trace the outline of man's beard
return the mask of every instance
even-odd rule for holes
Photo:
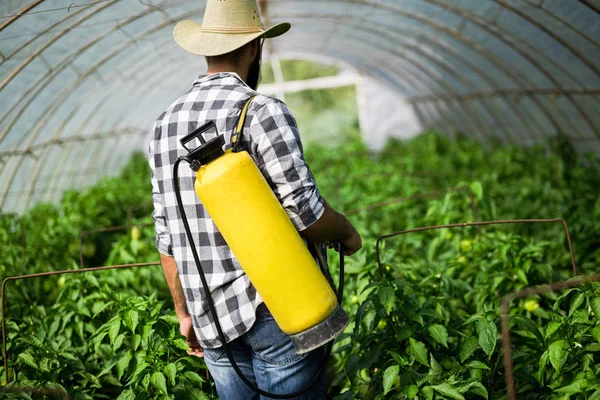
[[[256,57],[252,64],[250,65],[248,74],[246,82],[248,86],[256,91],[261,79],[261,53],[259,48],[259,50]]]

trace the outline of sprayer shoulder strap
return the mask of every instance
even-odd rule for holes
[[[243,108],[237,124],[231,137],[231,144],[234,152],[237,151],[241,142],[241,138],[244,125],[249,106],[251,102],[256,96],[252,96],[245,104]]]

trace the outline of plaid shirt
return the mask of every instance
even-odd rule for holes
[[[281,203],[296,228],[300,231],[315,223],[324,211],[324,200],[320,194],[313,176],[305,160],[296,121],[283,101],[261,95],[251,89],[234,73],[219,73],[200,77],[193,83],[192,88],[163,112],[155,123],[149,147],[149,161],[151,166],[156,237],[156,245],[160,253],[175,258],[182,287],[199,342],[203,347],[213,348],[221,345],[185,232],[177,207],[173,181],[173,165],[178,157],[187,154],[179,142],[181,138],[210,120],[215,121],[219,134],[225,135],[228,148],[232,133],[245,103],[251,96],[257,96],[250,104],[244,127],[241,145],[251,156]],[[263,302],[194,191],[195,173],[184,162],[179,171],[182,199],[191,230],[222,327],[228,342],[247,332],[254,324],[256,307]],[[206,141],[215,136],[206,134]]]

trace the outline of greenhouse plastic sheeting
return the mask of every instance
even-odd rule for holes
[[[269,53],[284,57],[294,55],[325,57],[346,64],[395,91],[413,108],[422,126],[454,135],[457,131],[481,139],[528,145],[558,133],[567,134],[576,149],[600,153],[600,0],[260,0],[265,25],[287,20],[294,26],[288,34],[269,42]],[[70,0],[3,0],[0,5],[0,202],[2,211],[23,211],[38,201],[56,201],[66,188],[88,186],[99,177],[118,171],[135,149],[145,149],[153,121],[205,68],[203,59],[183,52],[172,39],[173,24],[182,19],[202,20],[205,2],[190,0],[105,0],[74,2]]]

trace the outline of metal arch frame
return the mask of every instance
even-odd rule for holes
[[[47,42],[40,47],[33,51],[30,55],[26,57],[24,61],[11,71],[0,83],[0,91],[18,75],[20,71],[21,71],[39,55],[40,55],[57,41],[67,34],[71,30],[63,30]],[[96,15],[96,13],[118,2],[118,0],[113,0],[109,3],[107,3],[75,22],[71,27],[75,27]],[[34,40],[46,33],[44,32],[34,38]],[[75,15],[70,15],[67,17],[72,17]],[[82,9],[81,13],[86,9]],[[17,50],[20,51],[23,47]],[[62,21],[67,19],[63,19]]]
[[[96,116],[100,112],[103,105],[99,103],[94,109],[94,112],[90,114],[84,124],[81,129],[89,123],[92,118]],[[143,101],[138,103],[132,108],[128,109],[127,112],[130,113],[139,108],[144,104]],[[107,122],[107,124],[113,127],[109,129],[119,130],[120,128],[118,127],[116,121],[120,120],[116,117],[115,121],[111,124]],[[105,102],[109,100],[116,95],[114,90],[109,93],[104,97]],[[99,159],[100,151],[94,159],[89,160],[92,165],[97,163],[97,159]],[[163,79],[163,74],[154,76],[159,81]],[[140,135],[145,134],[147,130],[140,130]],[[104,165],[109,164],[112,159],[109,158]],[[172,69],[167,70],[161,72],[165,73],[166,72],[171,73]],[[171,43],[169,41],[165,41],[162,45]],[[116,88],[123,90],[123,86]],[[141,90],[145,89],[142,86],[140,89]],[[154,85],[148,85],[151,87]],[[146,97],[149,98],[149,96]]]
[[[481,102],[481,104],[488,113],[492,118],[494,120],[498,121],[499,117],[492,112],[488,104],[484,102]],[[465,82],[465,79],[452,72],[448,67],[448,65],[447,65],[443,68],[447,71],[458,78],[460,80],[464,82]],[[423,52],[418,51],[418,53],[428,58],[433,59],[433,58],[428,55],[423,53]],[[483,78],[489,82],[494,82],[487,76]],[[406,45],[407,49],[408,48],[414,49],[416,47],[411,45]],[[510,102],[506,102],[509,107],[515,108]],[[523,121],[523,125],[527,126],[529,128],[528,123],[524,122],[525,120]],[[505,128],[505,130],[510,136],[510,130]],[[480,72],[479,75],[483,77],[485,75],[484,74]],[[468,63],[467,61],[466,63],[464,59],[462,60],[465,64],[469,64]],[[493,83],[493,86],[494,84],[497,88],[497,84]],[[435,62],[439,64],[439,61],[435,61]],[[471,84],[471,88],[475,86]],[[368,25],[363,23],[362,25]],[[443,46],[439,46],[437,47],[441,47]],[[387,36],[390,37],[391,39],[391,36]],[[450,53],[452,52],[447,52]]]
[[[121,24],[116,27],[113,27],[64,58],[59,62],[42,77],[36,81],[25,90],[23,94],[0,119],[0,123],[4,122],[8,115],[18,108],[29,94],[32,99],[43,90],[43,86],[51,82],[64,70],[71,64],[72,60],[93,46],[119,29],[124,24]],[[12,127],[23,114],[29,105],[25,104],[16,114],[0,134],[0,142],[4,139]],[[125,25],[137,20],[148,14],[148,10],[143,13],[138,14],[130,18],[126,21]],[[61,37],[57,36],[43,46],[47,48]],[[35,87],[39,89],[36,92],[32,93]],[[90,14],[86,19],[94,15]],[[42,84],[45,79],[47,81]],[[40,55],[42,53],[38,51]]]
[[[363,71],[363,73],[367,74],[371,74],[371,75],[373,74],[371,70],[370,72],[368,71]],[[134,110],[141,107],[143,105],[141,104],[137,105],[136,105],[134,109]],[[307,54],[309,53],[304,53]],[[123,120],[122,122],[124,122]]]
[[[530,52],[537,54],[570,79],[582,86],[581,82],[566,69],[559,64],[551,57],[534,46],[515,35],[509,30],[500,26],[494,21],[487,20],[470,11],[448,3],[443,0],[423,0],[463,18],[463,21],[471,22],[498,39],[514,51],[520,55],[536,68],[541,71],[548,80],[554,83],[553,75],[546,70],[539,62],[530,56]],[[527,48],[527,52],[514,44],[518,43]],[[533,26],[540,27],[540,24],[533,22]],[[506,37],[512,38],[507,41]]]
[[[423,82],[428,82],[435,83],[436,86],[448,94],[453,93],[453,90],[440,79],[438,78],[433,78],[434,74],[426,74],[424,71],[430,70],[425,65],[410,58],[403,55],[393,54],[403,61],[404,66],[400,68],[404,72],[410,74],[413,78]],[[482,129],[481,122],[473,118],[469,118],[469,113],[465,110],[463,105],[458,104],[461,113],[463,113],[466,118],[466,120],[473,124],[471,130],[478,135],[487,135],[486,129]],[[397,73],[399,70],[397,66],[400,63],[396,62],[392,63],[389,57],[379,58],[378,65],[385,65],[388,69]],[[368,47],[368,44],[362,41],[355,43],[355,46]],[[415,73],[415,71],[419,75],[425,75],[427,79],[419,79]],[[385,55],[387,52],[377,48],[377,51]],[[374,54],[374,49],[370,46],[371,54]],[[332,52],[329,49],[327,51]]]
[[[497,25],[493,25],[504,34],[500,34],[490,27],[489,21],[480,21],[480,17],[465,9],[446,3],[441,0],[422,0],[437,5],[444,9],[460,16],[468,21],[473,23],[489,33],[506,44],[536,67],[544,76],[558,88],[563,90],[562,85],[536,60],[527,52],[515,45],[515,43],[519,43],[526,44],[533,51],[540,53],[543,57],[547,59],[549,63],[555,64],[551,57],[538,51],[526,42],[524,42],[505,29]],[[600,130],[575,100],[568,94],[565,97],[572,103],[575,108],[590,127],[593,133],[600,138]],[[504,35],[512,36],[515,40],[507,40]],[[539,24],[534,24],[539,27]]]
[[[36,6],[42,3],[45,0],[34,0],[34,1],[20,10],[13,16],[7,19],[7,20],[0,24],[0,31],[11,24],[27,12]]]
[[[141,107],[141,104],[140,104],[136,107]],[[37,181],[37,179],[34,179],[34,181]],[[96,110],[99,110],[97,107]],[[169,42],[168,42],[166,43],[171,43]],[[94,88],[90,89],[91,90]]]
[[[465,89],[477,87],[474,84],[469,82],[459,74],[449,65],[431,56],[416,49],[415,46],[402,43],[402,47],[411,51],[411,52],[426,58],[426,62],[430,62],[438,65],[441,70],[455,77]],[[392,48],[384,48],[381,45],[376,47],[381,51],[388,52],[395,57],[405,61],[412,65],[420,71],[429,71],[428,67],[424,64],[411,58],[400,52]],[[447,93],[454,93],[455,91],[441,79],[437,79],[434,74],[426,73],[426,75],[431,75],[430,79],[433,81]],[[488,136],[490,132],[486,132],[489,126],[485,122],[477,121],[478,127],[484,135]],[[338,30],[344,33],[344,37],[352,37],[350,26],[346,32],[342,26]],[[491,110],[490,111],[484,102],[481,103],[493,119],[498,119]],[[375,42],[370,42],[363,40],[365,46],[375,45]],[[467,107],[471,110],[471,105],[467,103]],[[324,33],[329,33],[325,29]],[[472,114],[479,114],[475,112]],[[386,47],[390,46],[386,44]],[[469,114],[465,111],[467,115]]]
[[[402,82],[406,83],[411,82],[411,86],[416,89],[417,85],[414,83],[424,87],[426,91],[435,93],[429,86],[425,85],[425,81],[417,79],[413,74],[408,74],[407,70],[402,70],[394,69],[390,64],[388,59],[379,59],[379,65],[389,66],[389,70],[394,70],[394,75],[402,77]],[[402,92],[402,88],[397,86],[396,77],[392,77],[383,75],[383,70],[372,68],[373,63],[360,63],[362,64],[371,66],[370,69],[366,67],[363,72],[367,75],[375,75],[373,71],[377,71],[377,75],[381,75],[382,79],[393,84]],[[341,59],[348,59],[348,53],[341,53],[336,50],[329,50],[329,54],[337,54],[337,57]],[[437,107],[434,103],[433,107],[436,108],[437,113],[441,118],[444,114]],[[451,113],[442,118],[454,120],[454,114]],[[318,49],[313,49],[309,50],[305,49],[303,51],[308,54],[318,51]],[[479,130],[473,125],[471,129],[475,132]],[[468,118],[467,117],[466,122],[470,124],[473,122]],[[354,57],[354,64],[356,65],[357,57]],[[454,121],[455,125],[459,122]],[[433,126],[434,124],[427,123]]]
[[[112,90],[107,92],[102,99],[95,105],[94,109],[83,122],[75,132],[84,132],[90,122],[91,118],[95,116],[106,102],[112,98],[114,90]],[[97,82],[94,87],[90,88],[88,92],[72,111],[67,118],[67,120],[79,110],[82,104],[89,98],[97,93],[93,90],[100,85]],[[58,176],[61,175],[61,167],[66,161],[65,157],[60,157],[57,159],[64,162],[56,164],[55,171],[51,179],[51,185],[58,180]],[[38,165],[38,169],[35,173],[30,188],[32,197],[34,195],[35,187],[35,183],[38,181],[42,166],[42,160]],[[131,84],[137,84],[137,82],[133,80],[124,80],[123,82],[119,82],[119,80],[114,80],[109,88],[114,89],[122,88],[123,84],[127,84],[128,81]],[[101,152],[99,149],[93,157],[89,159],[89,163],[95,164],[100,156]],[[60,135],[66,126],[64,123],[60,130],[55,133],[55,141],[60,141]],[[141,57],[137,57],[135,63],[137,64],[145,55],[142,51]],[[105,146],[105,143],[101,143],[101,148]],[[68,150],[63,148],[63,154]],[[106,132],[114,131],[112,130],[118,131],[118,129],[114,129]]]
[[[414,35],[415,40],[428,42],[429,46],[435,47],[454,57],[469,68],[483,80],[487,82],[489,85],[497,90],[502,89],[495,80],[494,80],[484,71],[461,54],[450,47],[425,34]],[[517,106],[511,102],[507,101],[507,105],[511,108],[514,113],[518,115],[524,125],[533,131],[529,125],[530,120],[525,117],[525,116]],[[370,25],[368,29],[378,33],[379,34],[388,36],[392,39],[387,30],[379,29],[379,27],[375,28]],[[403,37],[415,33],[408,30],[397,30],[397,32],[403,32]],[[411,97],[406,97],[409,102]]]
[[[162,23],[127,41],[116,50],[114,50],[106,56],[100,60],[90,69],[85,73],[81,75],[67,88],[62,90],[60,94],[56,97],[53,100],[36,123],[36,127],[34,131],[30,136],[29,143],[31,143],[37,138],[47,117],[53,110],[57,108],[59,103],[75,89],[90,76],[96,72],[99,67],[126,49],[128,45],[156,32],[175,21],[171,19]],[[79,54],[89,48],[97,41],[93,41],[75,52]],[[3,194],[4,196],[11,186],[15,176],[14,172],[9,181]],[[128,23],[139,18],[148,14],[148,11],[144,11],[143,13],[129,19]],[[193,12],[189,11],[176,18],[180,18],[196,13],[198,9],[195,8]],[[23,160],[22,156],[15,167],[16,172]],[[0,209],[3,205],[5,200],[0,200]],[[204,10],[204,7],[199,8]],[[115,30],[114,27],[111,32]]]
[[[600,69],[597,67],[586,58],[581,53],[562,38],[552,31],[547,28],[516,8],[507,3],[503,0],[490,0],[494,3],[520,17],[539,29],[548,35],[554,40],[559,43],[570,52],[599,77],[600,77]],[[563,24],[567,27],[569,25]]]
[[[61,19],[60,19],[42,31],[35,33],[31,39],[27,40],[16,49],[9,54],[4,56],[4,59],[0,61],[0,65],[4,64],[5,61],[11,59],[21,51],[36,40],[51,31],[51,30],[64,23],[71,18],[75,17],[76,15],[85,11],[87,7],[81,8],[68,13]],[[60,32],[63,35],[67,33],[72,29],[70,27]],[[115,1],[104,6],[109,6],[115,4]],[[26,60],[30,57],[27,56],[21,60]],[[78,20],[74,26],[80,25]],[[0,31],[2,31],[3,27],[0,27]],[[90,14],[94,14],[97,10]],[[99,8],[103,9],[104,7]],[[45,49],[39,50],[42,51]],[[34,51],[32,54],[36,52]]]
[[[65,139],[62,143],[68,143],[73,145],[87,143],[91,141],[99,141],[101,146],[104,146],[106,142],[116,139],[138,135],[141,132],[134,130],[123,130],[119,131],[113,131],[113,132],[82,136],[82,140],[71,140]],[[45,157],[39,161],[28,188],[23,190],[27,197],[24,204],[24,210],[28,209],[29,205],[33,199],[38,189],[36,185],[39,183],[41,174],[46,164],[44,162],[49,156],[50,152],[46,152]],[[44,189],[47,190],[55,186],[55,183],[59,175],[63,176],[63,171],[58,168],[56,168],[51,179],[49,179],[49,184],[47,188]],[[76,149],[65,146],[62,149],[61,157],[58,158],[66,163],[68,157],[65,157],[65,153],[72,153],[76,151]],[[100,152],[96,150],[95,157],[97,157]],[[101,139],[96,139],[97,136],[101,136]]]
[[[397,43],[400,43],[402,48],[417,54],[425,58],[427,62],[431,62],[437,65],[445,71],[456,78],[458,81],[462,82],[463,86],[472,90],[476,89],[478,87],[474,83],[467,79],[456,70],[454,65],[447,63],[424,52],[415,45],[395,38],[393,40],[389,35],[387,38]],[[512,134],[503,121],[486,102],[481,101],[480,104],[489,115],[495,122],[495,124],[502,126],[512,142],[516,141],[512,136]],[[366,31],[378,35],[380,32],[369,27],[369,29],[363,29],[362,33]],[[397,56],[402,57],[394,51],[391,51]],[[447,54],[453,54],[449,52]]]
[[[600,42],[595,41],[594,39],[588,36],[576,27],[570,24],[566,21],[562,19],[556,14],[547,9],[543,7],[543,2],[537,3],[532,3],[532,0],[522,0],[522,1],[543,12],[548,15],[553,19],[561,23],[582,37],[595,45],[600,48]]]
[[[350,2],[356,4],[369,5],[372,7],[378,7],[387,11],[395,13],[416,21],[421,22],[434,27],[442,31],[452,37],[462,40],[464,37],[461,32],[457,32],[430,20],[421,15],[410,13],[393,6],[387,3],[383,4],[369,0],[348,0],[342,2],[346,3]],[[502,35],[498,35],[495,31],[491,30],[487,24],[479,21],[476,16],[473,20],[473,14],[465,10],[453,6],[451,7],[446,4],[441,5],[438,0],[423,0],[430,2],[437,1],[436,5],[462,17],[466,20],[473,22],[484,30],[497,38],[504,43],[514,51],[521,55],[531,63],[531,57],[519,48],[512,42],[505,39]],[[545,114],[551,121],[557,132],[561,132],[561,128],[548,111],[546,110]],[[587,116],[573,99],[569,97],[569,101],[573,104],[586,121],[588,120]],[[471,46],[478,49],[480,53],[483,47],[477,42],[469,41]],[[539,66],[539,63],[534,62],[533,66],[539,69],[543,72],[545,76],[549,76],[548,72]],[[550,63],[554,63],[553,59],[548,58],[545,54],[541,53],[542,57],[547,58]],[[545,109],[538,100],[532,97],[537,105]],[[511,75],[514,75],[515,69],[511,64]],[[562,114],[562,110],[557,107],[554,110]],[[329,0],[332,2],[339,2],[343,0]],[[489,50],[485,49],[487,54],[490,54]],[[596,133],[600,138],[600,133]],[[562,69],[558,65],[557,68]],[[560,87],[560,85],[555,86]]]
[[[377,65],[387,66],[389,70],[393,70],[395,75],[399,75],[408,74],[408,71],[405,69],[400,70],[396,69],[390,63],[388,59],[377,58]],[[348,53],[342,53],[336,50],[329,50],[329,54],[336,54],[343,59],[348,56]],[[411,74],[409,73],[410,79],[405,79],[403,82],[414,79],[417,82],[422,85],[424,85],[423,81],[420,81]],[[454,115],[450,112],[447,118],[454,120]],[[472,119],[467,118],[465,122],[467,124],[472,124]],[[476,125],[472,125],[473,132],[479,133],[475,126]],[[439,116],[444,114],[438,110]],[[370,75],[374,74],[371,70]],[[355,61],[358,58],[354,57]],[[360,59],[362,57],[357,57]],[[458,123],[455,121],[456,125]]]
[[[597,13],[600,14],[600,6],[595,6],[597,5],[592,4],[591,0],[578,0],[578,1],[586,6]]]
[[[509,64],[505,64],[503,60],[499,58],[488,49],[459,32],[452,30],[446,26],[429,19],[422,15],[411,13],[381,4],[374,4],[377,6],[390,12],[401,15],[406,18],[428,26],[460,42],[467,47],[474,50],[476,53],[485,59],[496,68],[505,73],[518,87],[525,88],[524,82],[528,81],[527,76],[520,76],[519,71],[515,71],[514,67]],[[545,116],[556,132],[560,132],[562,129],[550,111],[535,97],[530,97],[535,104]],[[363,0],[349,0],[359,4],[366,5]],[[559,108],[556,108],[556,112],[563,114]],[[329,0],[332,2],[339,2],[342,0]],[[563,115],[564,119],[569,120]]]

